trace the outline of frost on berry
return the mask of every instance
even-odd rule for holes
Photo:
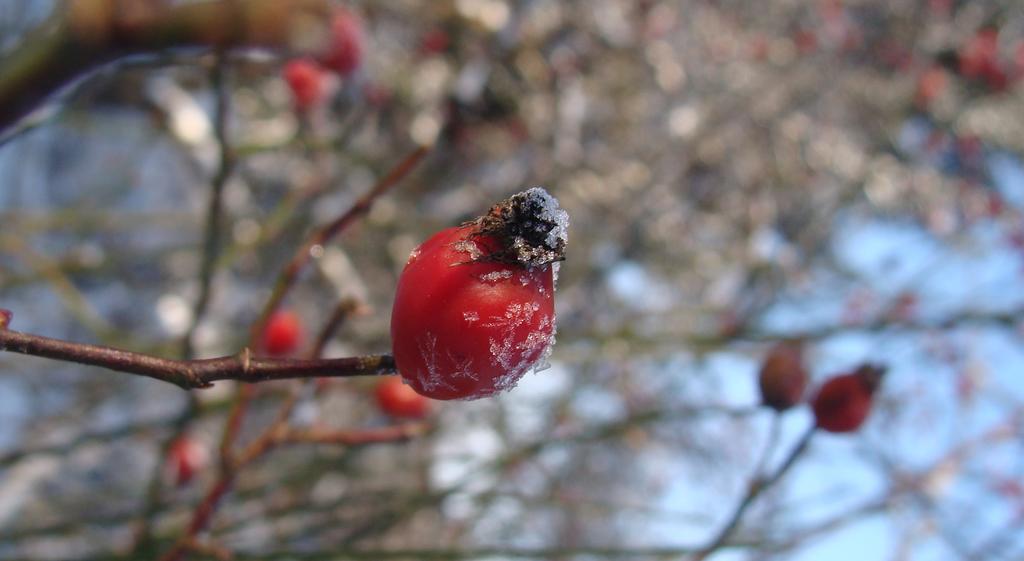
[[[554,319],[546,315],[540,318],[535,329],[528,333],[525,339],[518,341],[516,331],[524,325],[532,324],[534,315],[541,307],[535,302],[509,304],[504,316],[491,318],[482,324],[486,327],[499,328],[500,337],[490,337],[489,342],[491,363],[502,368],[505,373],[494,381],[495,394],[512,389],[530,368],[543,364],[545,368],[535,368],[535,371],[545,369],[554,339]]]
[[[508,269],[503,270],[495,271],[481,275],[479,280],[489,283],[496,283],[502,280],[512,278],[512,271]]]
[[[425,367],[416,371],[416,376],[419,383],[422,388],[427,391],[433,391],[440,388],[453,389],[452,385],[447,383],[438,362],[437,337],[429,332],[418,340],[418,349]]]
[[[487,214],[476,221],[479,227],[479,234],[496,238],[503,248],[488,256],[498,261],[524,266],[530,268],[554,264],[563,260],[568,232],[568,213],[559,206],[557,200],[541,187],[534,187],[511,197],[492,207]]]

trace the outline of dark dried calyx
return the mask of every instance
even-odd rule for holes
[[[539,186],[517,194],[493,206],[487,214],[473,222],[479,228],[476,235],[492,237],[497,240],[501,247],[484,258],[529,267],[538,267],[564,260],[567,237],[568,219],[567,213],[560,207],[557,200]]]

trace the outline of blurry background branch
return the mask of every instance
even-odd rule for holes
[[[155,0],[63,0],[51,17],[28,35],[0,59],[0,133],[8,129],[53,94],[94,69],[123,57],[185,47],[214,47],[221,49],[240,47],[294,48],[316,36],[328,11],[327,0],[215,0],[178,5]]]

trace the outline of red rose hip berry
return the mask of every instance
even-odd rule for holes
[[[271,315],[264,329],[261,345],[264,352],[272,356],[282,356],[294,353],[300,345],[304,337],[304,329],[301,319],[298,314],[291,310],[280,310]]]
[[[763,403],[767,406],[780,412],[788,409],[799,403],[802,399],[808,383],[808,374],[804,364],[802,343],[793,341],[776,343],[769,351],[763,362],[759,372],[759,387]]]
[[[168,450],[166,469],[169,478],[178,486],[182,486],[192,481],[196,474],[204,469],[209,461],[209,455],[207,450],[199,441],[188,435],[182,435],[172,442]]]
[[[430,407],[428,399],[418,393],[398,377],[392,375],[382,380],[375,388],[375,395],[378,407],[381,411],[389,416],[396,418],[416,419],[425,417],[429,413]]]
[[[817,427],[826,431],[836,433],[853,432],[860,428],[870,412],[874,394],[878,387],[885,372],[883,367],[865,364],[850,373],[836,376],[826,381],[819,389],[812,401],[812,407]]]
[[[568,218],[555,199],[541,188],[532,188],[494,206],[488,214],[472,222],[441,231],[414,250],[399,279],[391,320],[394,357],[398,372],[418,393],[434,399],[478,399],[512,388],[525,373],[543,360],[550,349],[555,331],[554,291],[557,263],[563,259]]]
[[[311,60],[301,59],[296,59],[288,62],[285,66],[282,73],[291,93],[295,109],[300,112],[307,112],[325,99],[326,81],[325,73],[319,65]]]
[[[339,8],[332,17],[329,44],[323,58],[324,65],[330,68],[343,77],[349,76],[361,65],[364,47],[364,40],[361,20],[353,13],[343,8]]]

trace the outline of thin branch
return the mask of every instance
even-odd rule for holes
[[[555,559],[596,558],[624,560],[660,559],[692,553],[694,549],[683,547],[617,547],[579,546],[575,547],[527,548],[508,547],[441,549],[336,549],[296,553],[283,551],[235,552],[234,557],[237,561],[254,561],[286,558],[307,561],[321,560],[386,561],[408,560],[413,561],[427,561],[484,559],[499,558]]]
[[[227,82],[228,65],[226,53],[219,48],[211,75],[212,88],[215,95],[214,120],[214,133],[220,152],[217,168],[211,180],[204,231],[203,251],[199,276],[199,295],[194,305],[191,323],[181,341],[181,358],[190,359],[194,357],[193,339],[196,331],[206,313],[212,292],[212,281],[219,258],[224,188],[234,169],[235,160],[229,140],[228,132],[230,92]],[[135,539],[135,553],[139,553],[151,545],[152,520],[162,499],[161,473],[164,466],[159,460],[152,470]],[[183,434],[197,409],[197,400],[194,394],[190,394],[188,403],[174,422],[174,429],[161,445],[158,460],[167,457],[171,447]]]
[[[778,469],[772,474],[766,477],[757,472],[749,484],[746,494],[737,505],[726,524],[709,542],[709,543],[692,557],[690,561],[702,561],[724,546],[748,509],[760,494],[778,482],[789,470],[806,449],[815,432],[815,427],[811,426],[805,433]]]
[[[249,450],[265,446],[281,437],[288,426],[289,419],[300,399],[302,385],[294,384],[289,387],[289,393],[279,407],[274,420],[257,440],[250,445]],[[321,330],[316,340],[317,342],[307,355],[307,359],[312,360],[320,359],[326,342],[352,311],[358,309],[359,303],[353,297],[340,301],[331,317]]]
[[[159,418],[134,421],[112,428],[83,432],[70,439],[50,444],[38,445],[11,450],[0,454],[0,467],[4,467],[15,463],[23,459],[39,455],[61,455],[66,454],[83,445],[93,442],[100,442],[109,443],[113,441],[148,431],[158,430],[162,431],[174,423],[175,418]]]
[[[892,497],[881,497],[881,498],[867,502],[848,511],[818,522],[813,525],[793,531],[789,536],[781,540],[768,542],[758,545],[762,551],[778,554],[791,550],[806,544],[813,538],[832,532],[849,524],[859,521],[866,516],[882,512],[891,506]]]
[[[325,226],[313,232],[296,252],[278,277],[271,294],[264,306],[259,317],[251,327],[249,337],[250,345],[254,345],[263,332],[270,317],[278,308],[297,280],[299,275],[311,258],[311,250],[317,246],[321,246],[341,233],[358,219],[369,212],[374,202],[410,173],[429,151],[429,147],[420,146],[409,154],[383,177],[347,211]],[[254,389],[250,386],[243,386],[239,390],[226,423],[219,447],[222,463],[230,463],[233,444],[239,432],[249,402],[253,396]]]
[[[368,213],[374,202],[410,173],[429,151],[429,147],[420,146],[407,155],[396,166],[365,194],[356,201],[350,209],[325,226],[319,229],[309,236],[282,271],[275,283],[272,293],[264,307],[260,317],[254,324],[252,330],[253,341],[262,332],[268,319],[277,309],[305,266],[311,258],[311,250],[317,246],[322,246],[341,233],[358,219]]]
[[[249,383],[311,377],[344,377],[389,374],[396,370],[391,355],[380,355],[314,360],[267,358],[254,357],[247,347],[236,355],[197,360],[183,360],[167,359],[104,346],[77,343],[4,329],[0,331],[0,350],[107,368],[111,370],[153,378],[187,389],[208,388],[216,381],[233,380]]]
[[[376,428],[353,430],[340,430],[316,428],[304,429],[292,429],[281,436],[281,443],[294,444],[308,443],[317,444],[355,446],[403,441],[411,439],[425,434],[431,426],[427,423],[417,422]]]
[[[333,336],[349,318],[358,313],[363,313],[367,307],[355,298],[350,297],[343,299],[337,304],[330,317],[318,334],[309,355],[311,359],[319,358],[322,354],[327,344]]]
[[[219,447],[221,461],[219,478],[193,513],[192,520],[182,540],[188,540],[207,527],[221,499],[228,493],[241,466],[268,451],[288,432],[287,415],[297,400],[294,394],[283,405],[275,422],[242,453],[237,457],[233,448],[250,402],[254,395],[254,387],[244,386],[239,389],[226,422]],[[314,232],[296,252],[281,273],[259,317],[252,325],[249,336],[250,344],[254,344],[265,328],[268,320],[294,285],[299,275],[311,258],[311,249],[321,246],[342,232],[371,209],[374,202],[413,170],[429,151],[429,147],[420,146],[409,154],[383,177],[346,212],[330,223]],[[394,372],[394,362],[391,356],[361,357],[354,359],[323,359],[295,360],[253,359],[246,350],[242,354],[250,372],[254,361],[266,361],[287,364],[294,368],[301,364],[321,365],[344,361],[365,361],[349,366],[374,374]],[[321,350],[331,332],[338,327],[346,312],[340,307],[335,320],[330,321],[323,331],[316,350]],[[171,561],[179,559],[184,552],[185,541],[180,541],[160,559]],[[280,376],[274,379],[306,377],[314,374],[307,370],[303,376]]]
[[[203,250],[199,278],[199,296],[194,304],[191,326],[183,338],[182,345],[182,358],[191,358],[193,351],[193,338],[195,330],[201,322],[207,310],[212,292],[212,282],[219,254],[223,208],[223,194],[224,188],[234,169],[235,159],[229,140],[228,131],[230,93],[227,81],[228,70],[224,53],[219,51],[212,75],[212,88],[215,94],[214,121],[214,131],[220,153],[216,171],[211,181],[204,231]]]
[[[420,422],[374,429],[356,430],[351,431],[318,429],[300,430],[289,430],[286,425],[274,426],[267,430],[240,455],[234,463],[224,467],[219,478],[208,491],[195,510],[184,534],[175,545],[160,557],[160,561],[177,561],[190,549],[189,544],[194,542],[196,536],[207,527],[221,500],[229,493],[240,470],[245,466],[261,457],[280,444],[305,443],[340,444],[350,446],[355,446],[395,442],[409,439],[424,433],[428,426]]]
[[[773,341],[787,338],[814,341],[849,333],[908,332],[942,330],[950,330],[969,325],[991,325],[1013,329],[1019,324],[1024,313],[1024,309],[1019,308],[1005,311],[987,311],[967,310],[939,319],[932,320],[922,319],[900,319],[889,317],[884,313],[872,320],[855,324],[838,323],[799,331],[783,333],[753,329],[744,330],[724,336],[718,335],[707,336],[696,335],[688,339],[689,345],[701,347],[716,346],[731,340],[756,342]]]

